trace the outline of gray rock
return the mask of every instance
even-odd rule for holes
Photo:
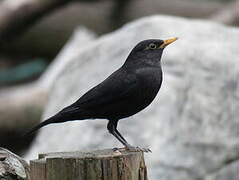
[[[152,104],[145,110],[126,120],[120,120],[119,129],[131,144],[150,147],[153,153],[146,155],[150,179],[171,180],[177,176],[177,180],[186,180],[203,179],[212,175],[216,177],[218,173],[230,173],[231,177],[237,178],[237,172],[229,169],[228,162],[236,162],[239,156],[239,110],[239,87],[238,83],[239,69],[239,45],[239,29],[225,26],[208,21],[194,20],[164,16],[154,16],[141,19],[125,26],[119,30],[104,36],[89,45],[81,52],[75,51],[74,59],[65,67],[61,74],[55,82],[54,87],[51,93],[50,100],[45,112],[44,118],[51,116],[65,106],[70,104],[92,87],[104,79],[123,64],[128,54],[134,45],[141,40],[149,38],[160,38],[164,39],[173,36],[178,36],[179,40],[165,49],[162,60],[164,75],[164,80],[159,94]],[[87,121],[50,125],[42,130],[33,146],[27,155],[28,159],[36,157],[38,152],[84,150],[106,148],[120,146],[116,139],[109,135],[106,129],[106,121]]]
[[[42,88],[50,89],[50,88],[56,79],[63,70],[67,64],[74,60],[75,56],[78,56],[79,52],[81,52],[89,44],[96,38],[96,34],[91,31],[83,26],[79,26],[74,32],[72,36],[66,45],[64,46],[62,51],[58,54],[56,58],[47,69],[46,71],[41,77],[39,81],[39,86],[44,87]]]
[[[215,173],[213,172],[207,176],[206,176],[205,180],[238,180],[238,175],[235,174],[238,174],[239,164],[238,159],[236,159],[236,162],[232,161],[233,162],[228,163],[222,167],[218,169],[217,170]]]
[[[5,149],[0,147],[0,179],[3,180],[26,180],[30,179],[29,172],[29,166],[26,161],[20,158],[20,157]]]
[[[46,103],[48,99],[48,94],[51,88],[51,87],[58,75],[71,60],[76,53],[74,50],[81,51],[95,38],[95,34],[91,31],[83,27],[79,27],[73,35],[72,39],[69,40],[69,44],[66,45],[59,55],[59,56],[46,71],[40,79],[31,83],[15,86],[9,88],[1,89],[0,96],[1,101],[0,102],[0,144],[6,144],[6,139],[17,139],[15,134],[21,134],[35,124],[39,123],[42,112]],[[23,146],[22,143],[19,143],[18,147]]]

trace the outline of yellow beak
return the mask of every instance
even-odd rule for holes
[[[177,37],[174,37],[166,40],[164,40],[163,44],[161,44],[159,48],[165,48],[165,47],[178,39]]]

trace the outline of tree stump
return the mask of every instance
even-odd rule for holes
[[[147,180],[147,171],[144,159],[144,156],[142,152],[115,151],[110,149],[100,150],[88,152],[61,152],[42,154],[39,155],[39,159],[30,161],[30,166],[31,180]]]

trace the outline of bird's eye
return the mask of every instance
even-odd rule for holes
[[[152,49],[156,49],[157,47],[157,45],[153,43],[151,43],[150,45],[149,43],[149,48]]]

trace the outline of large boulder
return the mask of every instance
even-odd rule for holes
[[[239,71],[239,45],[239,29],[201,20],[192,20],[181,18],[165,16],[155,16],[144,18],[126,25],[121,29],[102,37],[90,44],[82,52],[75,50],[74,60],[67,64],[55,82],[43,120],[57,112],[65,106],[73,102],[92,87],[104,79],[123,64],[130,51],[138,41],[150,38],[160,38],[164,39],[173,36],[178,36],[179,40],[165,49],[162,59],[164,78],[161,90],[152,104],[145,110],[132,117],[120,121],[119,129],[129,142],[134,145],[150,147],[153,153],[146,155],[150,179],[170,180],[174,179],[181,180],[190,180],[199,179],[216,180],[238,179],[238,174],[236,169],[239,165],[238,159],[239,155],[239,87],[238,83]],[[120,146],[119,142],[106,131],[106,121],[90,121],[72,122],[50,125],[42,130],[26,157],[30,159],[36,157],[39,152],[83,150],[106,148]]]
[[[26,84],[3,89],[1,89],[0,94],[0,135],[0,142],[1,146],[8,148],[15,151],[15,153],[20,151],[25,148],[25,146],[29,144],[27,141],[18,141],[18,136],[26,132],[26,129],[30,129],[34,124],[39,123],[44,107],[47,102],[48,98],[48,94],[51,87],[58,75],[69,61],[71,61],[75,53],[74,50],[80,51],[86,47],[88,43],[90,43],[96,37],[94,33],[84,27],[79,27],[73,35],[68,44],[64,45],[64,50],[59,55],[52,63],[44,73],[39,80]]]

